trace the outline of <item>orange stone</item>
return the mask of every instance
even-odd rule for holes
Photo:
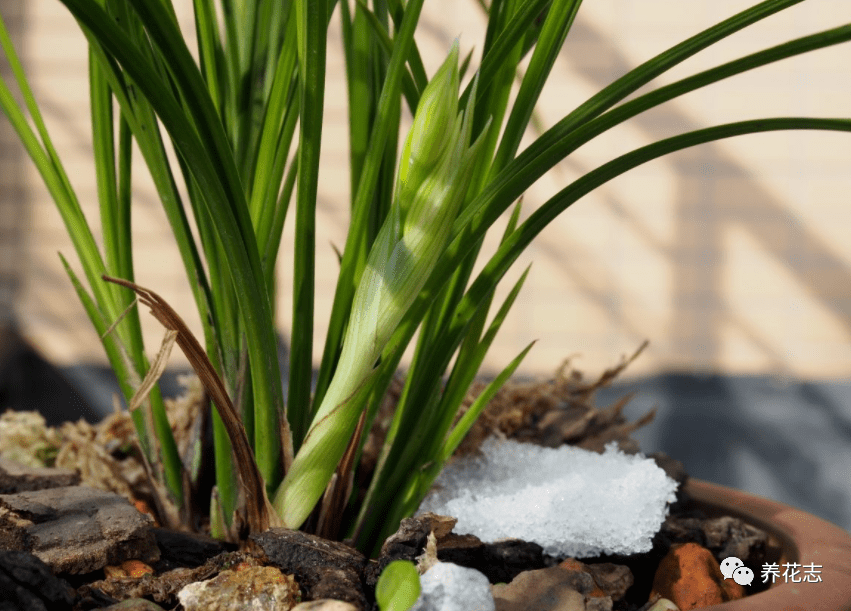
[[[121,563],[121,568],[126,572],[129,577],[135,578],[139,578],[145,575],[153,575],[154,571],[152,567],[138,560],[129,560]]]
[[[745,594],[744,588],[731,579],[725,579],[720,570],[719,564],[709,550],[695,543],[674,544],[662,561],[656,573],[650,597],[658,595],[674,602],[681,611],[688,611],[743,598]]]
[[[140,499],[135,499],[133,504],[137,510],[141,513],[147,514],[153,518],[155,526],[159,527],[159,524],[157,520],[156,516],[153,511],[150,507],[145,501]]]
[[[151,575],[155,572],[152,567],[138,560],[129,560],[123,562],[119,565],[105,566],[103,570],[107,580],[115,580],[129,578],[137,579],[149,574]]]

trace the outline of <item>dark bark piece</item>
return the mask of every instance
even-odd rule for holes
[[[450,532],[457,522],[456,518],[438,515],[428,512],[423,515],[402,519],[397,532],[387,538],[383,544],[377,561],[371,560],[364,573],[364,583],[370,588],[374,588],[378,578],[386,566],[396,560],[406,560],[416,563],[419,556],[423,555],[429,534],[433,531],[438,545],[438,549],[442,549],[444,542],[448,540],[455,540],[458,536]],[[480,541],[473,536],[480,546]],[[441,554],[440,559],[444,559]]]
[[[116,604],[121,601],[98,590],[84,589],[88,587],[84,585],[77,589],[77,596],[74,603],[73,611],[88,611],[96,609],[102,609]]]
[[[81,481],[78,472],[64,469],[33,467],[20,464],[16,462],[0,458],[0,494],[11,494],[19,492],[30,491],[77,485]]]
[[[509,581],[522,571],[544,568],[543,548],[538,544],[515,539],[510,539],[489,544],[484,543],[473,535],[458,535],[451,532],[458,519],[427,513],[413,518],[403,519],[398,530],[385,541],[376,568],[369,567],[377,574],[367,576],[367,584],[371,585],[386,565],[395,560],[409,560],[416,563],[418,557],[424,553],[429,532],[435,534],[438,560],[476,569],[485,574],[492,583]]]
[[[178,567],[199,567],[212,558],[226,551],[235,551],[236,546],[199,533],[186,533],[163,528],[152,528],[161,556],[157,568],[159,572]]]
[[[706,538],[706,547],[710,549],[719,561],[732,556],[738,558],[748,565],[762,565],[767,559],[768,533],[748,524],[737,518],[727,516],[706,520],[703,524],[702,528]]]
[[[458,535],[451,532],[457,520],[451,517],[428,513],[412,518],[403,519],[398,530],[385,541],[378,561],[370,563],[366,570],[364,581],[368,587],[374,587],[381,572],[393,560],[407,560],[415,563],[425,552],[428,536],[432,531],[435,535],[438,560],[477,570],[486,575],[491,583],[509,582],[521,572],[545,568],[546,564],[541,546],[533,542],[512,539],[486,544],[473,535]]]
[[[391,557],[395,560],[414,560],[416,556],[421,554],[430,531],[429,524],[424,520],[418,517],[402,519],[396,532],[388,537],[383,544],[380,551],[380,558]]]
[[[316,583],[319,579],[319,569],[326,567],[339,568],[361,573],[366,565],[366,559],[359,551],[342,543],[328,540],[302,532],[285,528],[273,528],[263,533],[250,536],[263,550],[270,562],[286,573],[296,567],[303,571],[305,580]]]
[[[545,565],[543,557],[543,548],[539,544],[518,539],[511,539],[484,545],[484,565],[480,567],[474,567],[486,575],[491,583],[509,582],[522,572],[531,570],[544,569]],[[440,559],[440,551],[437,555]]]
[[[522,572],[545,568],[546,564],[541,546],[533,542],[528,542],[518,539],[510,539],[493,543],[484,543],[473,535],[459,535],[451,534],[437,541],[437,554],[438,560],[477,570],[485,575],[491,583],[509,582]]]
[[[320,578],[316,585],[309,589],[309,595],[312,600],[330,599],[343,601],[352,604],[359,611],[364,611],[368,608],[367,600],[362,587],[359,575],[351,570],[324,568],[319,570]]]
[[[451,533],[438,542],[438,559],[443,562],[448,562],[461,566],[475,568],[486,566],[486,545],[479,539],[473,535],[459,535]]]
[[[54,576],[47,565],[29,552],[0,550],[0,608],[4,611],[64,611],[70,609],[73,601],[72,589],[65,581]]]
[[[356,605],[358,600],[363,605],[358,608],[365,609],[366,600],[361,582],[368,560],[358,551],[342,543],[335,542],[302,532],[284,528],[274,528],[260,534],[252,535],[251,539],[259,545],[268,559],[268,563],[278,568],[286,574],[294,575],[306,594],[306,599],[313,599],[327,597],[320,594],[326,588],[349,587],[346,597],[341,599]]]
[[[704,520],[698,517],[682,517],[674,514],[667,516],[654,540],[659,544],[667,548],[674,544],[679,543],[694,542],[706,547],[706,538],[702,528]]]
[[[0,496],[0,547],[30,552],[42,560],[56,573],[84,574],[99,569],[108,564],[119,564],[125,560],[134,559],[150,562],[158,560],[159,552],[151,529],[152,519],[134,508],[126,499],[115,494],[82,486],[72,486]]]
[[[429,512],[419,516],[402,519],[398,531],[386,539],[381,549],[380,558],[390,557],[394,560],[401,559],[414,561],[416,557],[422,554],[425,547],[428,535],[433,531],[438,542],[451,534],[452,529],[457,522],[457,518],[437,515]]]

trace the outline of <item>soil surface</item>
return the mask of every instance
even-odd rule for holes
[[[377,610],[373,592],[379,573],[392,560],[446,561],[480,570],[493,584],[509,582],[522,572],[554,567],[566,559],[546,556],[538,544],[516,540],[486,544],[471,536],[452,534],[453,518],[430,515],[404,520],[397,533],[387,540],[378,559],[367,559],[347,544],[304,532],[278,528],[253,537],[245,549],[204,536],[205,519],[181,517],[163,502],[163,494],[150,484],[134,446],[136,436],[127,414],[119,411],[96,426],[68,422],[58,429],[46,428],[37,414],[7,413],[0,420],[0,456],[37,469],[21,472],[0,463],[0,591],[17,591],[19,603],[2,609],[103,609],[127,599],[144,598],[158,606],[139,601],[137,609],[180,609],[177,593],[189,583],[209,579],[226,569],[271,566],[295,577],[303,601],[331,598],[348,602],[361,611]],[[621,413],[630,396],[601,409],[594,405],[595,391],[611,382],[640,351],[590,384],[565,364],[551,380],[530,384],[508,384],[496,395],[459,448],[456,457],[473,453],[490,434],[554,448],[565,443],[600,452],[613,440],[628,454],[639,450],[630,433],[653,418],[652,411],[634,423],[626,422]],[[582,560],[593,569],[595,583],[614,582],[610,605],[595,606],[620,611],[638,611],[646,608],[657,567],[674,543],[695,542],[709,549],[718,560],[734,555],[752,566],[777,560],[779,553],[765,534],[734,519],[703,516],[681,490],[649,552],[630,556],[609,556]],[[52,496],[77,484],[75,473],[83,485],[112,493],[154,515],[145,527],[152,535],[157,553],[145,550],[146,565],[128,563],[135,555],[120,531],[109,534],[116,540],[114,548],[101,548],[77,565],[53,561],[50,568],[33,555],[46,557],[33,547],[32,528],[50,529],[50,519],[65,519],[63,530],[76,521],[54,507],[33,513],[34,500],[15,496],[58,487]],[[202,414],[206,401],[197,380],[188,380],[186,396],[166,403],[182,450],[187,452],[195,440],[205,438]],[[401,378],[394,381],[367,440],[354,478],[366,489],[402,386]],[[653,455],[660,467],[682,484],[687,478],[681,464],[663,455]],[[201,534],[154,526],[158,524],[191,524]],[[88,514],[105,532],[112,519]],[[484,384],[473,388],[464,405],[469,406]],[[197,487],[196,495],[209,498],[209,488]],[[66,470],[37,472],[43,465]],[[633,584],[624,587],[625,566]],[[74,530],[66,532],[66,540],[74,541]],[[748,594],[764,589],[754,583]],[[134,524],[134,537],[139,538],[139,524]]]

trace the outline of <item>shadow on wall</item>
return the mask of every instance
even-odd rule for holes
[[[742,489],[816,514],[851,531],[851,418],[851,381],[789,383],[781,385],[768,376],[699,376],[683,374],[668,374],[613,385],[599,392],[598,403],[605,406],[628,392],[637,391],[637,395],[624,411],[628,419],[635,419],[654,406],[658,408],[656,420],[634,434],[644,452],[662,451],[683,462],[690,476]]]
[[[0,327],[13,322],[15,305],[20,295],[21,281],[26,269],[25,247],[26,239],[23,229],[27,225],[29,199],[27,190],[25,164],[27,160],[21,152],[17,134],[4,114],[0,113]],[[23,37],[22,32],[26,7],[24,2],[0,0],[0,8],[13,44],[20,47]],[[0,64],[0,76],[6,83],[13,79],[12,71],[5,59]],[[19,102],[22,97],[15,87],[13,95]]]
[[[76,388],[86,388],[78,384],[69,376],[42,357],[35,348],[22,338],[12,326],[0,324],[0,413],[10,410],[17,411],[39,411],[49,426],[57,426],[66,421],[75,421],[81,418],[95,423],[112,410],[111,393],[107,393],[107,402],[101,406],[92,402],[91,397]],[[118,390],[117,383],[112,375],[112,380]]]
[[[845,261],[792,211],[766,189],[752,173],[711,143],[665,157],[675,181],[673,241],[662,241],[634,212],[634,204],[610,196],[603,204],[629,228],[644,248],[668,262],[672,270],[670,299],[672,316],[664,330],[665,337],[651,338],[655,346],[665,352],[662,366],[708,372],[723,367],[722,330],[731,329],[743,338],[773,372],[796,372],[795,357],[774,337],[759,331],[726,303],[723,282],[729,266],[736,264],[725,250],[725,240],[733,228],[744,232],[772,262],[782,267],[798,288],[798,295],[790,294],[787,300],[765,300],[772,313],[791,314],[806,297],[851,336],[851,270]],[[647,333],[636,318],[621,307],[627,296],[616,281],[600,291],[599,265],[593,278],[584,270],[582,262],[565,258],[564,246],[571,241],[570,235],[559,234],[555,239],[542,236],[536,243],[536,252],[552,261],[550,269],[561,270],[563,278],[552,278],[554,284],[568,286],[605,313],[609,323],[607,335],[614,351],[619,350],[624,335],[643,340]],[[572,69],[600,90],[634,67],[608,40],[586,22],[577,19],[562,51]],[[628,123],[655,140],[706,127],[693,121],[676,101],[630,119]],[[565,162],[579,174],[591,171],[572,157]],[[788,171],[796,172],[793,158]]]

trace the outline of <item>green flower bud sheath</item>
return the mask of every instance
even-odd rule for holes
[[[470,147],[471,116],[458,112],[458,49],[456,44],[446,61],[425,89],[403,152],[397,181],[395,202],[370,251],[366,266],[356,291],[339,363],[322,403],[291,467],[275,496],[273,504],[288,528],[300,528],[323,493],[355,429],[360,413],[352,399],[372,375],[374,365],[405,313],[419,293],[446,246],[451,229],[467,191],[475,162],[485,140],[481,137]]]

